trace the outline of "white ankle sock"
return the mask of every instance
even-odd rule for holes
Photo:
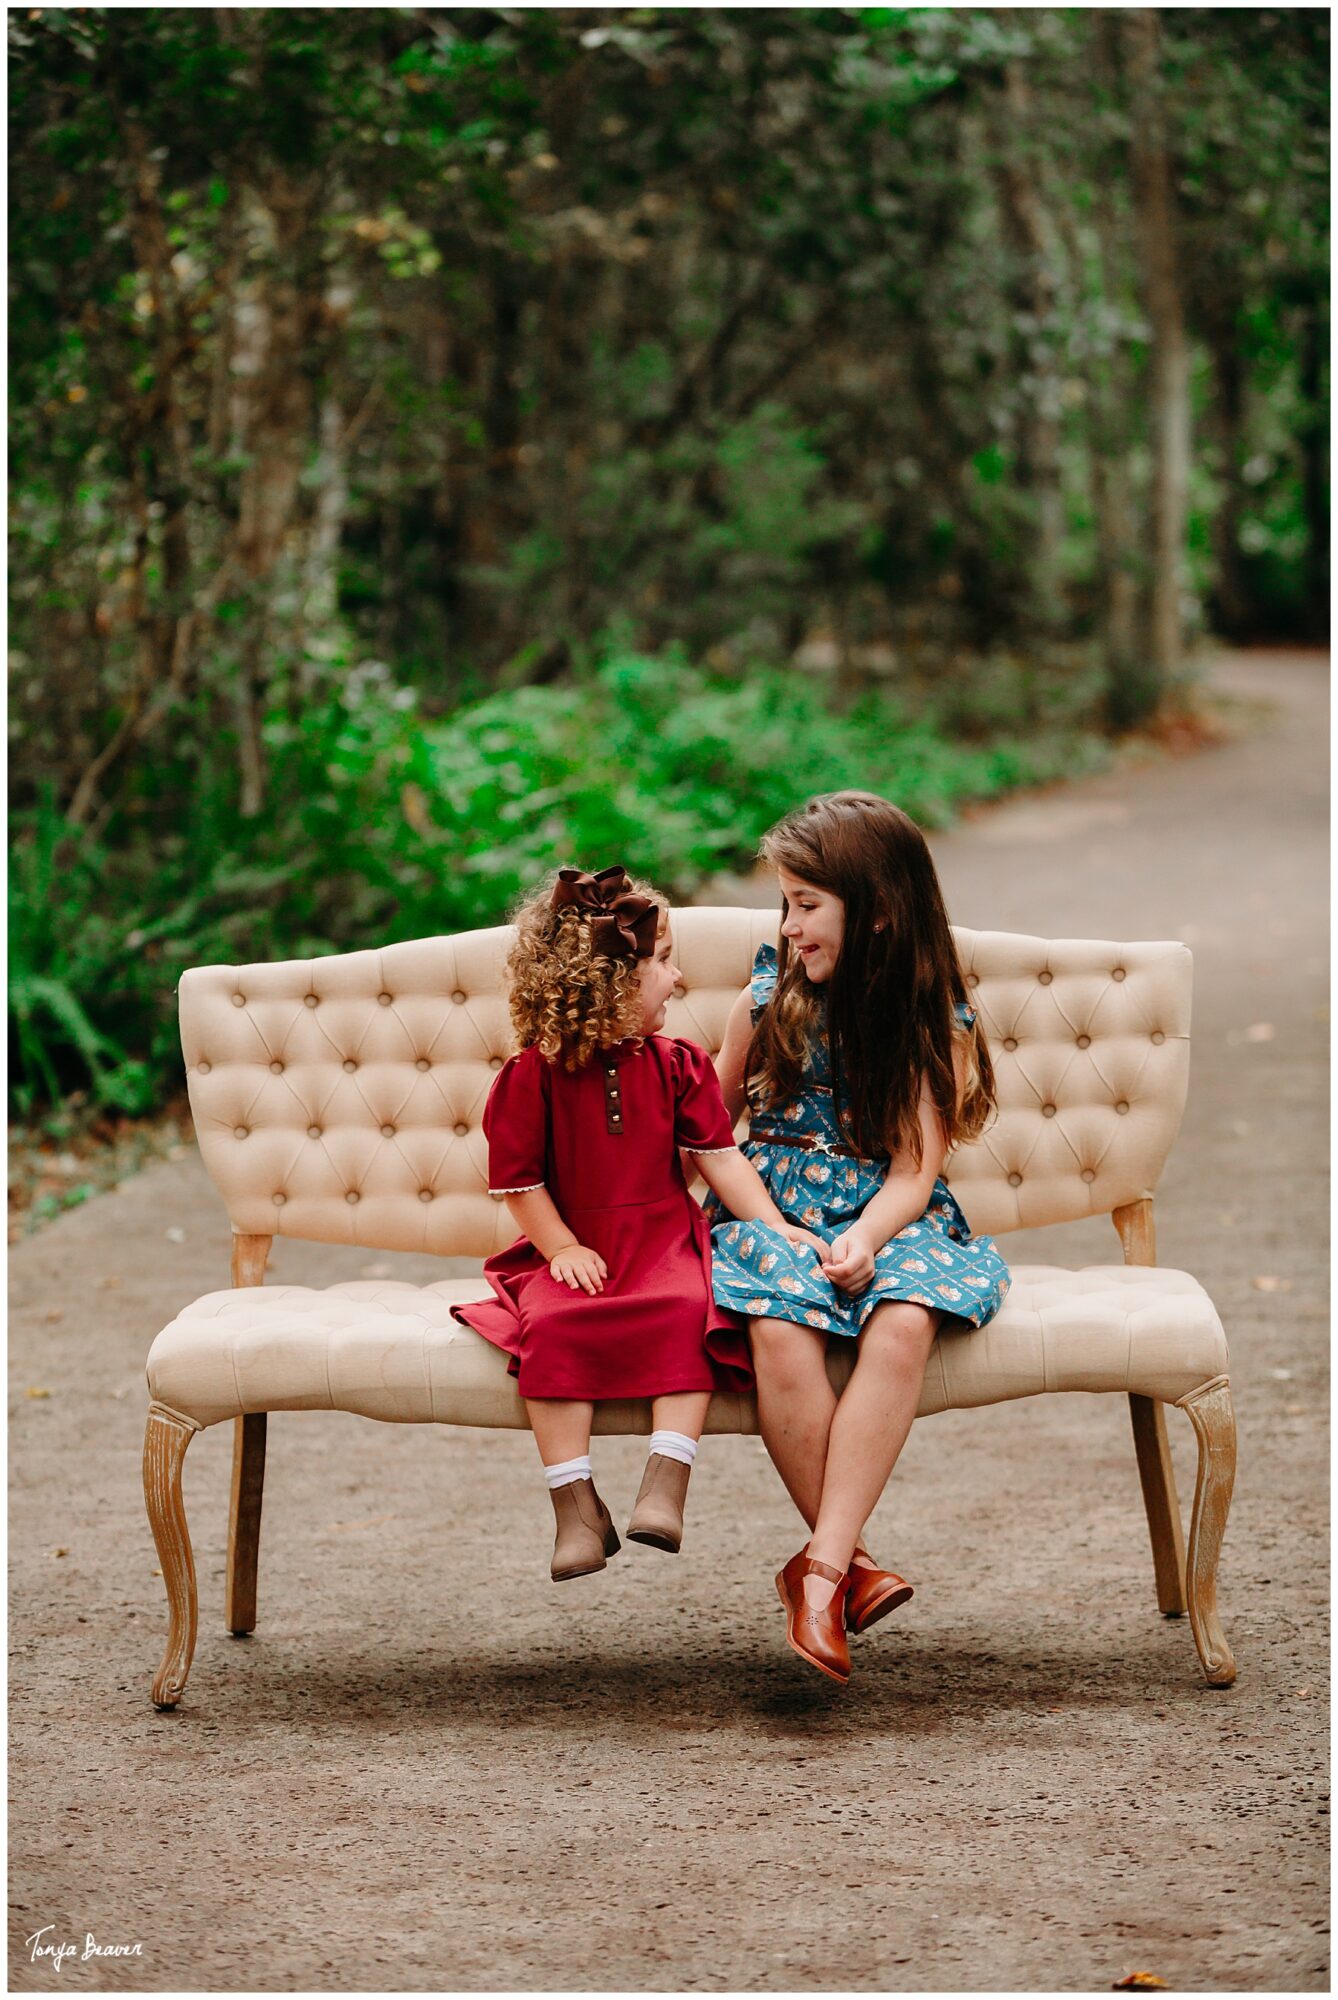
[[[652,1432],[649,1445],[649,1451],[692,1467],[698,1448],[697,1441],[671,1430],[657,1430]]]
[[[566,1462],[544,1467],[545,1477],[550,1491],[584,1479],[592,1479],[592,1465],[590,1456],[586,1455]]]

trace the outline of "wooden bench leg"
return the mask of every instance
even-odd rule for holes
[[[1166,1430],[1163,1404],[1155,1398],[1130,1393],[1129,1400],[1135,1446],[1152,1548],[1158,1606],[1163,1615],[1180,1616],[1187,1610],[1185,1571],[1186,1560],[1181,1516]]]
[[[152,1698],[158,1709],[174,1709],[182,1696],[192,1660],[197,1630],[197,1588],[191,1543],[181,1492],[181,1473],[185,1452],[199,1424],[155,1401],[150,1403],[143,1453],[143,1480],[145,1501],[168,1598],[169,1630],[165,1651],[152,1687]]]
[[[267,1418],[264,1412],[240,1416],[235,1421],[226,1580],[226,1624],[235,1637],[252,1633],[256,1624],[258,1556],[266,1449]]]
[[[1216,1599],[1217,1568],[1234,1482],[1236,1455],[1236,1428],[1229,1382],[1222,1377],[1182,1401],[1197,1434],[1199,1455],[1189,1541],[1187,1575],[1190,1622],[1203,1670],[1210,1686],[1231,1686],[1236,1676],[1235,1662],[1218,1617]]]

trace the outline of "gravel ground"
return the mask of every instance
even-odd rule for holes
[[[1224,655],[1217,688],[1261,709],[1239,741],[1006,803],[933,841],[954,920],[972,926],[1119,939],[1180,936],[1196,951],[1195,1052],[1188,1115],[1158,1198],[1160,1260],[1194,1270],[1219,1303],[1232,1348],[1242,1453],[1219,1590],[1241,1677],[1229,1692],[1202,1684],[1187,1623],[1158,1617],[1126,1407],[1117,1397],[1049,1397],[917,1424],[879,1516],[875,1548],[917,1582],[915,1602],[858,1643],[855,1679],[841,1691],[786,1651],[770,1575],[800,1536],[758,1440],[708,1439],[698,1466],[688,1542],[678,1560],[630,1544],[603,1575],[558,1592],[546,1580],[550,1514],[528,1438],[305,1414],[271,1421],[257,1634],[234,1642],[221,1620],[231,1426],[197,1437],[184,1475],[201,1585],[202,1632],[183,1707],[158,1715],[147,1697],[165,1631],[162,1589],[138,1486],[147,1346],[186,1299],[226,1282],[227,1222],[197,1159],[162,1163],[54,1222],[11,1252],[10,1989],[285,1990],[1093,1991],[1146,1967],[1179,1990],[1327,1990],[1326,1601],[1327,661],[1310,653]],[[283,1281],[324,1283],[379,1265],[426,1280],[441,1264],[283,1242],[272,1267]],[[1003,1239],[1013,1261],[1118,1262],[1111,1225],[1093,1222]],[[635,1494],[644,1445],[614,1438],[596,1443],[599,1483],[620,1517]],[[1192,1493],[1192,1432],[1169,1413],[1183,1501]],[[27,1940],[76,1947],[58,1971]],[[85,1958],[87,1935],[139,1955]]]

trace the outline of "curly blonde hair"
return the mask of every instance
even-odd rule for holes
[[[518,1050],[535,1044],[546,1059],[574,1072],[587,1064],[595,1053],[641,1033],[642,1017],[638,959],[615,959],[593,950],[589,914],[572,905],[554,909],[551,898],[557,871],[515,911],[516,938],[507,961],[508,1000]],[[630,891],[653,900],[660,908],[658,932],[661,936],[668,917],[668,903],[650,884],[634,879]]]

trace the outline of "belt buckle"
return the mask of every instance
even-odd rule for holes
[[[814,1140],[814,1150],[830,1158],[838,1157],[837,1149],[825,1136]]]

